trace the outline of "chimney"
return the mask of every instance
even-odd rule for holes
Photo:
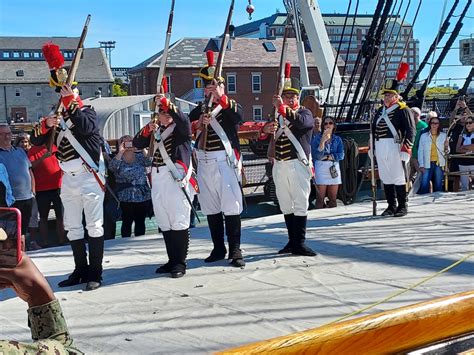
[[[264,22],[260,24],[259,29],[259,39],[266,39],[267,37],[267,23]]]

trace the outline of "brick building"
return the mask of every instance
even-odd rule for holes
[[[244,107],[244,121],[266,119],[273,115],[271,100],[276,88],[282,42],[282,38],[266,39],[236,37],[232,39],[226,52],[223,69],[223,75],[226,80],[227,93]],[[170,90],[177,97],[193,102],[203,101],[203,94],[202,83],[197,74],[199,70],[206,62],[205,52],[210,49],[216,52],[215,56],[216,60],[219,46],[219,39],[195,38],[182,38],[170,46],[166,72],[168,79]],[[160,52],[129,70],[130,90],[132,95],[152,94],[156,92],[156,83],[162,52]],[[292,76],[299,78],[299,70],[295,39],[290,37],[287,60],[293,65]],[[320,78],[311,52],[306,54],[311,83],[320,84]]]
[[[388,21],[384,39],[381,45],[382,55],[387,58],[381,61],[381,68],[379,78],[380,80],[385,72],[386,77],[395,77],[399,64],[402,60],[406,62],[410,65],[410,71],[408,75],[408,80],[415,73],[419,65],[419,41],[413,37],[413,32],[412,25],[398,16]],[[345,30],[343,34],[345,14],[322,14],[326,29],[330,40],[334,48],[338,48],[342,35],[342,41],[340,55],[343,60],[347,63],[346,74],[351,74],[353,70],[356,59],[369,28],[374,15],[364,14],[355,16],[349,16]],[[286,13],[277,13],[268,17],[235,27],[235,37],[250,38],[271,39],[283,36],[286,17]],[[354,24],[354,29],[351,41],[351,31]],[[383,54],[387,48],[386,55]]]
[[[49,113],[53,105],[58,103],[58,94],[49,85],[49,69],[40,49],[45,42],[52,41],[60,46],[66,61],[66,65],[70,64],[78,44],[79,38],[73,37],[0,37],[0,122],[30,122],[35,121],[40,117]],[[94,97],[99,90],[103,96],[111,96],[113,79],[108,62],[102,49],[98,48],[85,48],[76,76],[82,98]]]

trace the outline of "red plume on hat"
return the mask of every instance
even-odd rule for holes
[[[207,60],[208,64],[208,66],[213,66],[214,64],[214,52],[212,50],[208,50],[206,53]]]
[[[162,90],[163,95],[164,93],[168,93],[168,82],[167,77],[163,77],[162,80],[161,86]]]
[[[291,70],[291,64],[288,62],[286,62],[285,65],[284,75],[285,79],[286,79],[290,78]]]
[[[55,70],[63,67],[64,63],[64,58],[61,52],[60,51],[59,46],[51,42],[47,42],[49,43],[44,44],[42,48],[43,55],[48,64],[50,70]]]
[[[397,71],[396,80],[400,82],[400,81],[405,80],[410,69],[409,64],[405,62],[401,62]]]

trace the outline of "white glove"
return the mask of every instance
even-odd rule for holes
[[[407,162],[410,160],[410,154],[408,152],[402,151],[400,153],[400,157],[402,161]]]

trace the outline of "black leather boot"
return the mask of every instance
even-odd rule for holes
[[[67,279],[60,282],[58,284],[59,287],[65,287],[74,286],[79,284],[88,282],[88,266],[86,248],[84,238],[79,240],[75,240],[70,242],[73,253],[75,268],[71,275]]]
[[[171,249],[171,256],[170,260],[171,268],[171,278],[179,278],[185,275],[186,271],[186,260],[188,251],[189,243],[189,229],[184,229],[186,230],[171,231],[170,243]]]
[[[240,215],[232,215],[230,216],[225,216],[225,221],[226,233],[228,241],[229,247],[229,255],[228,259],[231,259],[231,265],[237,267],[244,267],[245,265],[240,247],[241,237],[241,220]]]
[[[313,256],[317,255],[312,249],[305,244],[306,227],[307,221],[307,216],[294,216],[294,235],[295,241],[291,253],[295,255],[309,256]]]
[[[395,212],[394,215],[396,217],[401,217],[407,215],[408,212],[407,199],[406,185],[397,185],[395,186],[398,204],[398,207]]]
[[[104,237],[100,237],[96,238],[90,237],[88,242],[89,246],[89,265],[88,282],[85,290],[88,291],[95,290],[101,286],[102,278],[102,264],[104,252]]]
[[[203,261],[207,262],[213,262],[224,259],[227,252],[224,241],[224,219],[222,213],[212,215],[208,215],[207,218],[211,236],[213,243],[213,249],[209,257],[208,257]]]
[[[171,264],[170,262],[171,258],[170,253],[171,247],[170,243],[171,231],[164,231],[166,232],[162,232],[168,258],[168,262],[160,266],[156,269],[155,273],[162,274],[171,272]]]
[[[293,244],[294,244],[294,214],[286,214],[288,215],[284,215],[285,222],[288,232],[288,237],[289,241],[288,242],[284,247],[284,248],[278,251],[278,254],[284,254],[291,253]]]
[[[384,190],[388,205],[387,209],[380,215],[385,216],[393,216],[395,213],[397,209],[396,199],[395,194],[395,185],[391,184],[390,185],[384,184]]]

